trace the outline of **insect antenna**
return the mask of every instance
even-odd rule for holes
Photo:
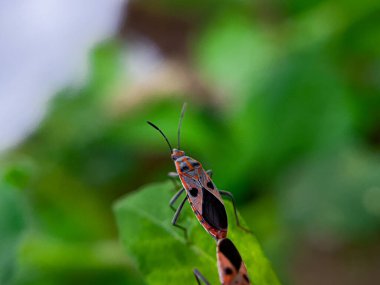
[[[180,133],[182,122],[184,115],[184,114],[186,110],[187,103],[185,102],[183,105],[179,121],[178,130],[178,149],[180,149]]]
[[[155,125],[149,121],[147,121],[148,124],[160,132],[161,134],[165,139],[169,147],[170,151],[170,153],[172,153],[172,149],[173,149],[168,139],[165,135],[161,129],[160,129]]]

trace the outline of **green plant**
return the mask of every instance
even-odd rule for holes
[[[180,219],[180,224],[185,225],[189,232],[189,244],[185,239],[182,232],[171,225],[173,212],[167,203],[173,194],[173,185],[169,182],[148,185],[134,193],[126,196],[118,201],[114,206],[116,216],[122,242],[129,255],[134,258],[147,284],[196,284],[192,271],[195,267],[201,270],[212,284],[218,284],[218,275],[216,265],[216,246],[215,242],[203,229],[196,220],[189,206],[185,207]],[[238,228],[233,218],[233,209],[230,203],[226,202],[227,211],[229,218],[229,236],[239,249],[246,264],[253,284],[258,285],[275,285],[279,284],[270,264],[264,255],[258,242],[253,235],[245,232]]]

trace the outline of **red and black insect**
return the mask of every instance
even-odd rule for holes
[[[201,225],[216,239],[226,238],[227,234],[228,223],[227,216],[223,200],[220,195],[228,197],[232,201],[234,208],[237,225],[240,227],[235,205],[235,201],[231,193],[223,190],[218,190],[211,178],[212,171],[205,171],[200,162],[186,155],[184,151],[180,150],[180,131],[183,117],[185,112],[186,104],[184,104],[182,110],[179,122],[178,131],[178,148],[174,150],[165,134],[155,125],[148,121],[148,124],[160,132],[165,139],[168,145],[176,168],[176,172],[170,172],[169,177],[174,178],[179,177],[183,187],[173,196],[169,203],[171,207],[184,191],[186,191],[186,196],[176,211],[172,221],[173,225],[182,229],[186,233],[186,229],[176,223],[186,200],[188,200]]]
[[[240,254],[230,239],[226,238],[224,239],[220,239],[217,244],[217,263],[220,281],[222,285],[247,285],[251,284],[248,276],[247,269],[242,259]],[[201,280],[205,285],[210,285],[206,278],[196,269],[193,272],[197,281],[198,285],[201,285]]]

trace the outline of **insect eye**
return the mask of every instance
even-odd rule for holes
[[[200,165],[200,163],[198,162],[193,162],[192,165],[194,167],[199,167]]]

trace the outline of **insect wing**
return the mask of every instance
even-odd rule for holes
[[[201,183],[202,187],[203,198],[202,211],[203,218],[212,226],[219,230],[223,229],[227,229],[228,225],[227,215],[223,201],[220,194],[218,190],[209,176],[202,167],[199,171],[199,179]]]
[[[200,170],[199,168],[199,179],[202,186],[215,196],[222,204],[224,204],[223,200],[217,188],[213,182],[210,177],[207,173],[202,167]]]
[[[190,202],[195,212],[201,216],[210,226],[218,230],[226,230],[228,226],[227,217],[226,211],[222,200],[220,195],[210,178],[207,174],[203,169],[199,169],[198,175],[198,179],[194,179],[194,177],[187,174],[180,175],[180,178],[184,187],[187,191]]]
[[[238,251],[234,245],[228,238],[219,240],[218,244],[217,255],[219,275],[221,283],[225,285],[235,284],[238,285],[247,285],[251,284],[249,280],[246,267]]]
[[[187,192],[190,203],[195,210],[201,215],[202,213],[202,209],[203,193],[199,183],[191,177],[185,174],[180,174],[179,176],[183,186]]]
[[[202,190],[203,196],[202,211],[202,215],[206,222],[216,229],[221,230],[226,229],[228,225],[226,211],[224,206],[213,194],[203,187]]]

